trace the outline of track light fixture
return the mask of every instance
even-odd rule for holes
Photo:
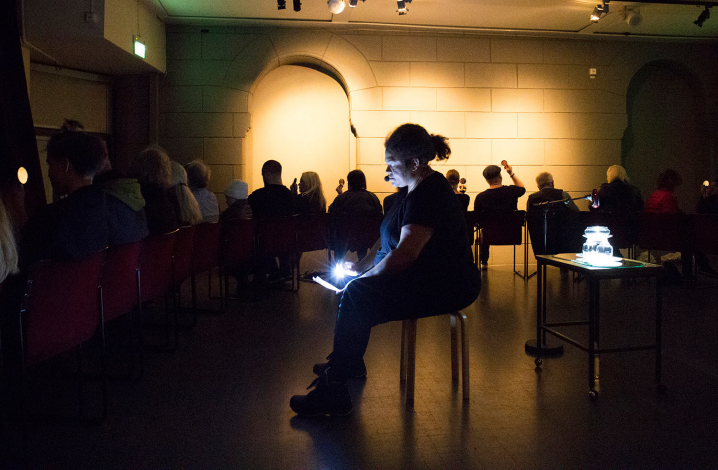
[[[358,2],[358,0],[350,0],[349,6],[352,8],[356,7]],[[362,0],[363,2],[366,0]]]
[[[301,11],[301,1],[299,0],[293,0],[293,7],[295,12],[297,12]]]
[[[337,14],[341,13],[344,9],[345,8],[345,4],[343,0],[330,0],[327,2],[329,10],[332,14]]]
[[[630,9],[624,9],[624,19],[630,27],[635,27],[642,23],[643,18],[639,11]]]
[[[605,0],[602,5],[597,5],[590,16],[590,20],[595,23],[599,21],[601,17],[609,13],[609,9],[608,0]]]
[[[286,9],[286,0],[277,0],[277,6],[278,10],[282,10]]]
[[[710,18],[709,6],[705,5],[704,9],[700,14],[698,18],[695,22],[693,23],[699,27],[702,27],[704,22],[708,19]]]

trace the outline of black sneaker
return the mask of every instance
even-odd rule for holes
[[[346,378],[350,379],[354,379],[365,378],[367,374],[366,368],[364,364],[361,364],[361,366],[351,370]],[[327,370],[330,366],[330,362],[324,363],[318,363],[313,366],[313,373],[318,376],[324,376]]]
[[[316,378],[308,388],[317,387],[306,395],[295,395],[290,400],[290,408],[296,413],[301,416],[309,417],[326,416],[348,416],[353,410],[353,406],[346,385],[342,382],[330,382],[326,373],[324,376]]]
[[[481,262],[481,269],[482,271],[486,271],[488,268],[488,264],[485,262]]]

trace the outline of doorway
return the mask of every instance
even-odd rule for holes
[[[328,206],[334,199],[339,178],[345,178],[350,168],[349,102],[345,91],[337,81],[321,72],[303,66],[287,65],[273,70],[261,79],[253,94],[252,115],[252,160],[249,166],[250,176],[250,191],[262,187],[261,167],[266,160],[273,159],[281,162],[283,183],[288,187],[306,171],[314,171],[319,174]]]

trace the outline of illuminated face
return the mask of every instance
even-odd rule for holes
[[[67,174],[69,166],[69,162],[64,159],[55,159],[48,156],[47,160],[48,168],[48,175],[53,189],[56,194],[62,196],[68,193],[67,186],[65,182],[67,178]]]
[[[388,151],[385,151],[385,161],[387,164],[386,170],[389,181],[393,187],[401,188],[407,186],[413,182],[415,178],[411,171],[405,164],[403,160],[397,158]]]

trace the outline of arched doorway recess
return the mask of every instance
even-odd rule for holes
[[[681,208],[684,212],[692,212],[698,197],[700,184],[710,175],[710,143],[706,121],[706,100],[703,85],[697,77],[683,65],[674,61],[655,61],[645,65],[632,78],[627,91],[628,126],[622,139],[622,162],[628,173],[632,183],[639,187],[645,199],[656,189],[656,180],[659,172],[666,168],[673,168],[683,176],[683,184],[675,191]]]
[[[320,175],[328,205],[336,195],[334,190],[339,178],[345,178],[350,166],[349,102],[345,90],[335,78],[314,69],[297,65],[283,65],[265,74],[253,89],[251,138],[252,146],[250,189],[262,188],[261,168],[264,161],[271,159],[279,161],[283,167],[283,183],[288,186],[305,171],[315,171]]]

